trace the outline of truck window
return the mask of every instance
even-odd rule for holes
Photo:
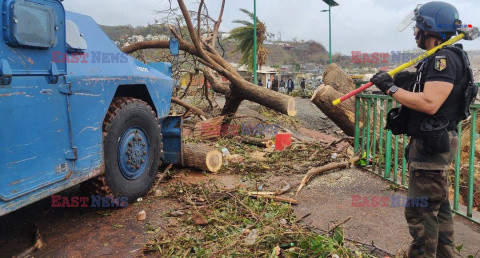
[[[47,49],[55,46],[58,39],[57,15],[52,7],[23,0],[18,0],[13,3],[11,8],[8,9],[9,24],[5,33],[6,40],[10,45],[31,48],[40,48]]]
[[[87,44],[76,23],[72,21],[67,19],[66,22],[66,35],[67,47],[67,51],[72,52],[82,52],[86,50],[87,48]]]

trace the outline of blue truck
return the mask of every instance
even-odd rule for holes
[[[98,193],[119,197],[125,197],[132,201],[148,192],[154,182],[160,162],[181,163],[181,119],[169,116],[174,81],[168,73],[168,64],[155,64],[158,70],[121,52],[91,17],[65,11],[61,0],[3,0],[1,26],[3,30],[0,41],[0,216],[8,213],[68,188],[88,181],[90,186],[96,187]]]

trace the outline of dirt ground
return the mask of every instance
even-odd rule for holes
[[[50,197],[0,218],[0,257],[12,257],[33,245],[34,225],[37,225],[45,245],[44,249],[35,253],[35,257],[103,257],[107,256],[124,257],[132,257],[142,255],[142,246],[150,237],[161,232],[152,229],[162,228],[174,222],[166,214],[171,211],[177,209],[180,204],[165,197],[148,196],[141,201],[120,209],[82,208],[52,208]],[[314,228],[327,231],[334,224],[350,218],[344,225],[346,237],[364,243],[373,244],[379,248],[394,254],[408,246],[410,239],[403,214],[403,208],[385,207],[352,207],[352,195],[388,197],[392,195],[406,195],[403,191],[394,192],[387,182],[368,172],[354,169],[329,173],[315,178],[296,196],[292,192],[286,196],[298,200],[300,204],[294,207],[298,218],[305,217],[303,221]],[[189,184],[212,180],[222,187],[229,188],[239,187],[264,191],[275,191],[287,184],[294,186],[300,182],[306,171],[293,171],[284,175],[273,172],[268,172],[256,178],[250,178],[244,175],[224,173],[209,175],[190,170],[175,169],[176,173],[167,183],[160,185],[161,189],[178,182]],[[456,245],[464,245],[463,254],[474,254],[480,251],[480,227],[456,215],[455,219]],[[338,129],[316,108],[306,99],[298,99],[299,122],[309,129],[324,131],[331,133]],[[239,111],[243,115],[257,115],[258,105],[246,102]],[[70,196],[81,194],[77,186],[60,194]],[[146,221],[136,221],[137,213],[144,209],[147,215]]]

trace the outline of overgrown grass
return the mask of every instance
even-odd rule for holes
[[[345,242],[342,230],[339,228],[330,234],[320,235],[316,234],[300,224],[294,214],[292,207],[288,204],[278,203],[268,200],[249,197],[247,193],[240,190],[229,190],[221,189],[210,183],[200,185],[187,185],[178,184],[173,186],[168,194],[170,198],[180,201],[184,206],[180,216],[176,218],[178,222],[177,226],[164,228],[163,232],[152,238],[144,246],[144,255],[156,255],[164,257],[266,257],[331,257],[335,255],[342,257],[372,257],[364,253],[350,249],[349,244]],[[172,211],[168,214],[178,213],[178,211]],[[199,224],[199,220],[204,222]]]

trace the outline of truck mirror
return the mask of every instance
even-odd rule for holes
[[[170,52],[172,55],[177,56],[179,55],[179,43],[177,39],[172,37],[169,42],[170,44],[169,43]]]

